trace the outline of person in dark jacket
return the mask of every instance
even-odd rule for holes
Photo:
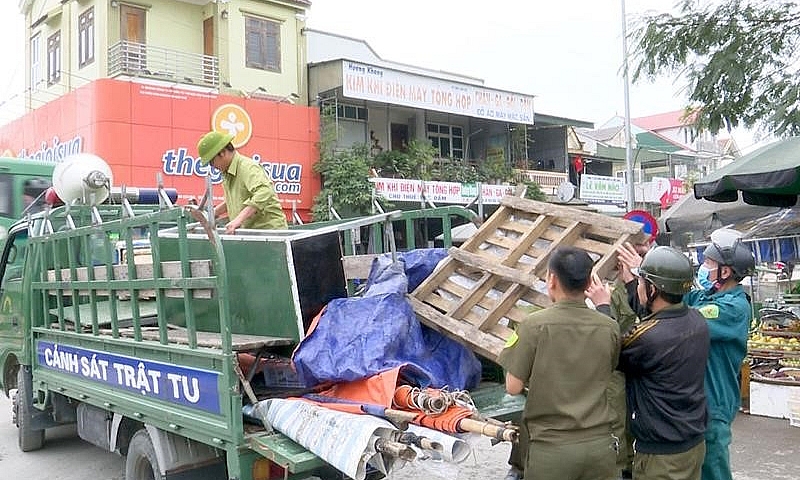
[[[625,374],[627,399],[631,433],[635,439],[635,451],[633,477],[638,480],[699,480],[705,452],[705,434],[707,422],[707,408],[704,384],[705,367],[708,357],[710,340],[708,327],[703,316],[696,310],[690,309],[682,302],[682,296],[692,288],[694,275],[691,263],[683,254],[669,247],[660,246],[648,252],[636,272],[638,279],[637,291],[639,302],[649,314],[623,338],[619,367]],[[591,289],[590,297],[601,311],[608,311],[608,293],[596,292]]]

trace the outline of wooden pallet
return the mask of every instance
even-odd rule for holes
[[[409,297],[417,315],[423,323],[462,343],[489,359],[496,359],[517,322],[521,322],[531,311],[550,305],[544,280],[550,255],[559,246],[571,245],[586,250],[596,262],[594,270],[602,279],[612,280],[616,275],[616,247],[626,242],[638,242],[645,238],[641,223],[634,222],[567,207],[515,197],[504,197],[500,207],[461,248],[450,248],[448,257]]]

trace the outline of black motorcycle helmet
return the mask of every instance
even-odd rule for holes
[[[692,263],[685,255],[671,247],[663,246],[658,246],[647,253],[635,274],[651,283],[659,290],[669,294],[681,295],[687,292],[692,288],[694,276]]]

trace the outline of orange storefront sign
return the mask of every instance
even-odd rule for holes
[[[110,164],[116,185],[147,187],[156,185],[158,173],[162,175],[166,186],[178,189],[180,200],[203,196],[206,175],[210,175],[215,186],[215,197],[222,199],[221,173],[199,164],[196,149],[197,140],[211,128],[235,134],[234,143],[241,152],[261,163],[272,180],[285,210],[290,211],[294,203],[302,218],[309,219],[314,196],[320,191],[320,180],[312,168],[318,157],[319,113],[317,109],[272,101],[198,92],[179,88],[106,79],[100,79],[48,103],[0,129],[0,151],[10,151],[15,156],[57,161],[72,153],[85,152],[97,154]]]

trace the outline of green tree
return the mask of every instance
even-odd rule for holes
[[[420,180],[431,180],[431,173],[435,155],[437,151],[429,141],[420,141],[416,139],[409,141],[405,149],[410,161],[415,167],[415,173]]]
[[[372,162],[375,168],[381,177],[398,178],[413,178],[416,168],[408,154],[399,150],[388,150],[382,152],[375,156]]]
[[[415,140],[411,140],[404,150],[392,150],[384,151],[374,157],[372,166],[384,177],[397,178],[431,180],[431,168],[433,164],[433,159],[436,152],[435,148],[428,142],[422,142]]]
[[[501,158],[488,158],[479,164],[478,169],[478,173],[481,178],[481,181],[495,183],[510,182],[514,180],[514,172],[512,167],[506,163],[505,159]]]
[[[371,192],[372,186],[368,180],[370,164],[368,146],[360,145],[344,150],[336,150],[338,135],[335,105],[324,105],[321,110],[320,140],[318,144],[319,160],[314,166],[314,171],[321,175],[323,184],[320,192],[315,198],[312,207],[312,217],[314,221],[329,220],[328,196],[331,196],[333,206],[342,217],[349,217],[369,213],[371,209]]]
[[[680,73],[687,79],[686,91],[688,100],[687,117],[693,120],[696,131],[718,132],[722,128],[731,129],[738,126],[759,127],[779,135],[800,135],[800,78],[798,74],[797,48],[800,43],[800,6],[795,2],[768,0],[721,0],[713,2],[702,2],[695,0],[681,0],[674,13],[656,13],[643,15],[636,23],[632,32],[634,51],[633,80]]]
[[[314,166],[314,170],[322,176],[323,184],[320,192],[315,199],[312,209],[313,220],[328,220],[328,199],[330,195],[334,207],[343,218],[369,214],[371,210],[372,190],[372,184],[368,181],[370,165],[369,150],[368,145],[357,145],[350,148],[324,155]]]
[[[523,184],[527,187],[525,193],[525,198],[532,200],[543,201],[547,201],[548,199],[546,194],[542,190],[539,184],[525,178],[521,178],[518,182]]]

